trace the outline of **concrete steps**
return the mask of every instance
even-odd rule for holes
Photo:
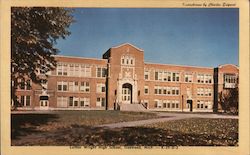
[[[121,104],[120,106],[120,110],[123,111],[146,111],[147,109],[141,104]]]

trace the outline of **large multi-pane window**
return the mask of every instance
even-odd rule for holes
[[[19,88],[22,90],[31,90],[31,81],[29,80],[21,80]]]
[[[199,110],[206,109],[211,109],[212,107],[212,101],[202,100],[197,100],[197,109],[201,109]]]
[[[235,88],[236,86],[237,80],[238,82],[236,74],[224,74],[224,88]]]
[[[98,67],[97,70],[97,77],[106,77],[107,71],[107,69],[102,67]]]
[[[154,89],[154,93],[157,95],[179,95],[180,93],[180,88],[178,87],[169,87],[159,86],[155,86]]]
[[[171,82],[171,81],[175,82],[179,82],[180,80],[180,73],[176,72],[160,71],[155,71],[155,80],[158,81],[166,81]]]
[[[68,91],[68,82],[60,81],[58,81],[57,84],[57,90],[60,91]]]
[[[200,83],[212,83],[212,75],[208,74],[198,74],[197,77],[197,82]]]
[[[186,82],[192,82],[193,80],[193,75],[191,73],[187,73],[184,75],[185,81]]]
[[[197,95],[200,96],[212,96],[212,88],[197,88]]]
[[[76,108],[83,107],[90,107],[90,99],[88,98],[79,97],[81,98],[77,97],[70,96],[72,97],[68,97],[68,102],[68,107],[72,107]],[[67,103],[67,100],[65,100],[63,104],[63,106],[64,108],[67,104],[65,106],[65,103]],[[60,101],[60,98],[58,98],[58,101]]]
[[[90,99],[88,98],[80,98],[80,106],[83,107],[90,107]]]
[[[72,64],[58,63],[57,66],[57,75],[62,76],[68,76],[85,77],[91,77],[91,67],[89,65],[81,64]]]
[[[23,107],[29,107],[31,104],[31,97],[28,95],[24,96],[20,96],[20,102]]]
[[[83,92],[90,92],[90,86],[89,82],[84,82],[82,81],[80,85],[80,91]]]
[[[171,109],[179,109],[180,107],[179,103],[180,104],[179,100],[161,100],[157,99],[153,101],[155,101],[155,103],[154,107],[156,108]]]
[[[67,83],[69,84],[69,91],[72,92],[78,92],[79,90],[79,86],[77,81],[75,82],[71,82]]]
[[[57,107],[64,108],[66,108],[68,105],[68,97],[60,96],[58,97],[57,98]]]
[[[97,97],[97,99],[96,106],[99,107],[105,107],[106,103],[106,99],[103,97]]]
[[[106,87],[104,83],[97,83],[97,93],[105,93],[106,89]]]
[[[147,70],[145,70],[144,73],[144,79],[146,80],[150,80],[150,72]]]

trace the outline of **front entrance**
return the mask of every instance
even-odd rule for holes
[[[49,108],[49,100],[48,102],[49,97],[47,96],[40,96],[40,109],[43,110],[48,110]]]
[[[122,85],[122,103],[127,103],[128,104],[132,103],[132,85],[128,83],[126,83]]]
[[[189,103],[190,112],[194,111],[193,110],[193,101],[191,100],[187,100],[188,105]]]

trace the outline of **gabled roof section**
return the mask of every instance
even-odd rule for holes
[[[132,44],[128,43],[124,43],[113,47],[110,48],[117,48],[127,45],[131,46],[136,49],[143,52],[144,50],[139,48]]]

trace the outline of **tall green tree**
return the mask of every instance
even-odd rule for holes
[[[39,84],[43,81],[46,80],[46,76],[39,76],[39,72],[46,74],[49,71],[55,68],[56,62],[53,56],[59,52],[54,46],[59,38],[65,39],[66,36],[70,35],[69,27],[73,21],[72,9],[55,7],[12,7],[11,10],[11,72],[12,87],[11,90],[11,96],[15,104],[13,105],[17,106],[18,102],[15,93],[17,88],[20,84],[20,81],[17,79],[23,79],[27,78],[31,79],[33,83]]]

